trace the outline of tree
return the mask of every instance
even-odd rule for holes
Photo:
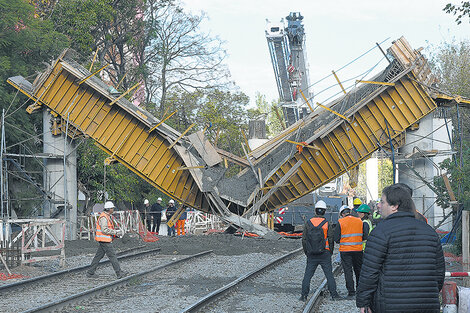
[[[143,68],[148,107],[151,112],[159,112],[159,116],[163,116],[167,108],[168,93],[174,89],[182,90],[188,92],[215,88],[219,89],[227,85],[228,71],[223,63],[226,53],[222,48],[222,41],[200,31],[200,26],[206,15],[194,15],[185,12],[180,6],[170,5],[147,11],[145,16],[146,24],[146,31],[149,35],[149,45],[146,49],[145,63],[140,63]]]
[[[62,51],[68,44],[67,37],[53,30],[53,23],[37,18],[33,6],[22,0],[0,0],[0,108],[5,110],[5,128],[7,152],[12,153],[24,153],[32,154],[41,150],[42,146],[39,139],[42,132],[42,120],[40,115],[29,115],[25,110],[26,100],[18,96],[18,91],[6,83],[9,77],[20,75],[26,77],[31,74],[43,69],[44,63],[48,63]],[[12,205],[19,216],[24,216],[41,205],[41,198],[37,191],[29,183],[25,183],[26,179],[17,169],[10,168],[9,182],[9,194]],[[40,163],[25,164],[26,168],[37,181],[41,182],[41,176],[38,172],[42,170]],[[23,198],[27,198],[27,201],[18,201]]]
[[[279,102],[275,100],[272,101],[271,104],[268,103],[265,96],[260,94],[261,93],[256,93],[256,97],[255,101],[256,105],[256,109],[249,109],[250,119],[258,119],[263,118],[266,122],[267,133],[268,137],[273,137],[281,132],[284,128],[283,119],[283,115],[282,110],[279,109]]]
[[[447,113],[453,126],[452,136],[453,148],[456,152],[452,159],[447,159],[440,163],[440,167],[447,173],[452,189],[459,203],[466,203],[470,198],[469,189],[470,191],[470,160],[468,156],[470,151],[470,113],[468,107],[459,105],[459,107],[451,107]],[[445,43],[435,49],[431,59],[434,71],[439,76],[440,82],[440,89],[456,96],[470,97],[470,88],[469,84],[470,78],[470,42],[466,41],[458,43],[454,42],[450,43]],[[435,177],[434,184],[440,192],[436,201],[441,207],[446,208],[450,206],[450,198],[442,177]]]
[[[108,198],[118,202],[142,204],[144,198],[156,200],[157,197],[163,197],[163,193],[159,191],[151,185],[133,173],[123,165],[118,163],[105,166],[104,161],[109,155],[94,145],[92,140],[88,139],[78,147],[78,152],[80,156],[78,159],[78,172],[79,188],[86,196],[88,204],[84,210],[89,210],[95,203],[104,201],[104,192],[106,192]]]
[[[443,10],[447,13],[457,16],[456,20],[457,24],[461,24],[462,20],[465,16],[470,16],[470,2],[466,1],[461,1],[461,5],[457,5],[450,3],[449,3],[445,6]]]
[[[248,122],[248,113],[246,109],[249,103],[248,96],[240,92],[223,91],[215,89],[213,90],[204,90],[189,92],[178,90],[169,94],[167,101],[169,111],[178,111],[166,122],[171,126],[182,132],[188,128],[193,123],[197,124],[191,131],[201,130],[205,129],[205,135],[215,146],[239,156],[244,156],[241,144],[244,140],[240,129],[246,130]],[[239,167],[231,164],[228,175],[232,175],[238,171]]]

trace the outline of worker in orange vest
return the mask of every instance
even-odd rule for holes
[[[185,229],[185,223],[187,218],[187,214],[186,211],[187,210],[183,211],[178,220],[176,223],[176,226],[177,236],[183,236],[186,234]]]
[[[362,265],[363,251],[363,240],[366,240],[368,234],[363,226],[363,221],[359,218],[351,215],[351,210],[348,206],[344,205],[339,209],[339,219],[334,231],[334,241],[340,244],[339,251],[346,282],[346,287],[348,291],[347,299],[354,299],[356,294],[355,289],[358,283]],[[356,279],[356,284],[354,284],[353,271]]]
[[[327,208],[325,203],[322,199],[315,204],[315,217],[312,218],[305,223],[302,237],[302,245],[307,258],[307,262],[303,280],[301,296],[299,300],[306,301],[309,292],[311,279],[313,276],[318,265],[321,265],[322,269],[327,280],[328,287],[332,300],[340,300],[341,298],[337,292],[335,279],[332,273],[331,255],[334,248],[334,243],[331,235],[329,232],[329,225],[327,221],[324,217]]]
[[[127,274],[121,270],[120,265],[116,256],[116,253],[112,243],[114,237],[121,237],[124,235],[124,231],[119,229],[115,229],[115,226],[111,217],[115,207],[112,201],[106,201],[104,205],[104,211],[100,215],[97,221],[95,239],[99,244],[98,249],[87,272],[87,277],[94,277],[96,276],[95,272],[100,260],[104,257],[105,253],[107,255],[113,267],[118,279],[122,278]]]

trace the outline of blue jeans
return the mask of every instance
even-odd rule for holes
[[[333,296],[337,295],[336,284],[332,271],[331,254],[329,251],[326,251],[321,254],[317,255],[311,255],[307,256],[307,262],[304,277],[302,283],[302,296],[308,296],[310,289],[310,281],[313,276],[318,265],[321,265],[322,269],[327,280],[328,289],[331,295]]]
[[[175,225],[171,226],[172,227],[168,226],[167,228],[168,230],[167,232],[168,236],[175,236]]]

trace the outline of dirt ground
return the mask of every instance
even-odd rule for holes
[[[164,236],[160,236],[158,241],[154,242],[145,242],[136,235],[132,234],[128,235],[121,239],[116,239],[114,242],[115,247],[118,252],[140,246],[145,246],[151,248],[161,248],[161,254],[174,254],[189,255],[209,250],[213,250],[215,254],[224,255],[238,255],[252,253],[259,253],[276,254],[291,251],[301,247],[301,239],[282,238],[277,240],[271,239],[256,238],[222,233],[213,233],[206,235],[197,235],[170,237]],[[82,240],[66,241],[65,249],[66,256],[72,256],[96,253],[97,245],[94,241]]]

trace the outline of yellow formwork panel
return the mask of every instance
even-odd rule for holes
[[[344,121],[326,133],[323,137],[315,139],[310,145],[318,146],[319,150],[305,149],[283,165],[274,175],[267,180],[266,186],[272,186],[300,159],[304,161],[297,173],[290,178],[285,185],[277,189],[264,205],[264,210],[271,211],[308,193],[355,167],[368,158],[381,146],[389,145],[389,135],[396,146],[398,137],[410,126],[434,110],[437,106],[427,93],[414,81],[414,77],[409,73],[396,82],[394,86],[390,86],[355,112],[351,112],[346,115],[350,118],[349,122]]]
[[[61,62],[57,62],[50,74],[36,90],[34,97],[41,97],[41,102],[70,123],[74,127],[95,140],[98,146],[141,177],[170,196],[195,208],[208,209],[200,207],[204,202],[204,197],[197,187],[194,180],[188,171],[177,170],[185,164],[174,149],[168,149],[169,143],[156,131],[149,133],[149,128],[118,105],[110,105],[111,101],[86,84],[79,84],[78,78],[61,67]]]

